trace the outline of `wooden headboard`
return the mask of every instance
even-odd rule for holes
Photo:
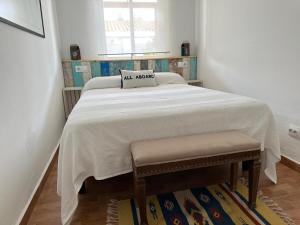
[[[65,87],[83,87],[86,82],[94,77],[105,76],[109,76],[118,75],[120,69],[135,70],[143,70],[152,69],[156,72],[175,72],[180,74],[187,80],[197,80],[197,58],[195,55],[190,57],[176,57],[154,58],[132,59],[120,59],[98,60],[78,60],[80,61],[64,60],[62,62],[63,68],[63,72]]]

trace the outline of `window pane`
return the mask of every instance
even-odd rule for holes
[[[131,47],[131,41],[129,37],[107,37],[106,41],[107,43],[107,54],[117,54],[126,53],[130,53],[132,52]]]
[[[133,11],[134,24],[135,48],[136,52],[150,52],[154,50],[154,46],[155,30],[155,9],[153,8],[134,8]]]
[[[163,51],[168,50],[168,27],[169,29],[168,21],[168,1],[159,0],[104,0],[104,11],[105,29],[107,52],[109,54],[117,54],[131,52],[139,53],[146,52]]]
[[[105,7],[104,12],[105,21],[129,21],[130,19],[129,13],[129,9],[127,8],[106,8]]]
[[[154,44],[154,38],[148,37],[149,38],[146,37],[142,38],[135,38],[135,41],[136,53],[144,53],[151,52],[155,51],[153,44]]]
[[[129,9],[127,8],[104,8],[105,28],[107,48],[107,52],[108,54],[112,54],[126,52],[131,52],[132,50],[131,45],[130,24],[130,20]]]
[[[159,0],[133,0],[133,2],[138,2],[151,3],[155,3]]]
[[[134,8],[133,10],[134,16],[134,20],[150,21],[153,22],[155,21],[155,9],[153,8]]]
[[[103,2],[115,2],[113,3],[117,2],[118,4],[118,2],[125,3],[123,2],[128,2],[128,0],[103,0]]]

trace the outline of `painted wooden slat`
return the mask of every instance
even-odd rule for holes
[[[191,58],[190,60],[191,68],[190,73],[191,71],[190,76],[190,80],[197,80],[197,58]]]
[[[101,62],[100,67],[101,65],[101,76],[110,76],[110,66],[109,62]]]
[[[92,79],[91,69],[91,65],[90,62],[82,62],[81,65],[86,67],[87,69],[87,71],[83,72],[82,75],[84,81],[84,85],[86,83],[91,79]]]
[[[161,60],[161,72],[169,72],[169,60],[168,59],[165,59]]]
[[[162,72],[162,60],[158,59],[160,60],[155,60],[155,72]]]
[[[65,87],[73,87],[74,85],[72,71],[72,67],[71,62],[64,62],[63,65],[63,71],[64,79]]]
[[[155,60],[148,60],[148,70],[155,70]]]
[[[72,70],[73,82],[75,87],[83,87],[84,85],[84,81],[82,75],[82,73],[78,72],[77,73],[75,67],[77,66],[81,66],[81,62],[75,62],[77,61],[71,63],[72,65]]]
[[[183,77],[186,79],[184,80],[189,80],[190,78],[191,69],[190,66],[190,58],[184,58],[183,61],[184,62],[186,63],[186,67],[183,68]]]
[[[134,62],[132,61],[117,61],[115,62],[110,62],[110,76],[118,75],[120,74],[120,70],[134,70]]]
[[[171,59],[170,61],[169,59],[169,71],[172,72],[176,72],[177,62],[175,59]]]
[[[128,70],[134,70],[134,61],[127,61],[126,64],[125,68]]]
[[[169,62],[169,72],[172,72],[177,73],[183,76],[183,69],[178,67],[178,63],[183,61],[180,59],[170,59]]]
[[[115,62],[109,62],[109,75],[111,76],[115,75],[119,75],[120,73],[120,69],[122,69],[122,62],[117,61]]]
[[[91,62],[91,73],[92,77],[100,77],[101,75],[101,66],[100,62]]]
[[[148,60],[142,60],[140,61],[141,69],[142,70],[148,70]]]
[[[140,60],[136,60],[135,62],[134,60],[134,70],[137,71],[141,70],[141,61]]]

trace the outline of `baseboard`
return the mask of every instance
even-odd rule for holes
[[[25,207],[21,215],[20,216],[16,225],[27,225],[30,217],[40,195],[46,182],[52,168],[54,167],[56,159],[57,159],[58,155],[59,144],[57,146],[54,150],[39,180],[34,190]]]
[[[292,160],[285,156],[282,156],[281,159],[281,163],[300,173],[300,164],[299,164],[296,162]]]

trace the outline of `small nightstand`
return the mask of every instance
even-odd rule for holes
[[[203,87],[203,81],[199,80],[189,80],[186,82],[190,85],[199,87]]]

